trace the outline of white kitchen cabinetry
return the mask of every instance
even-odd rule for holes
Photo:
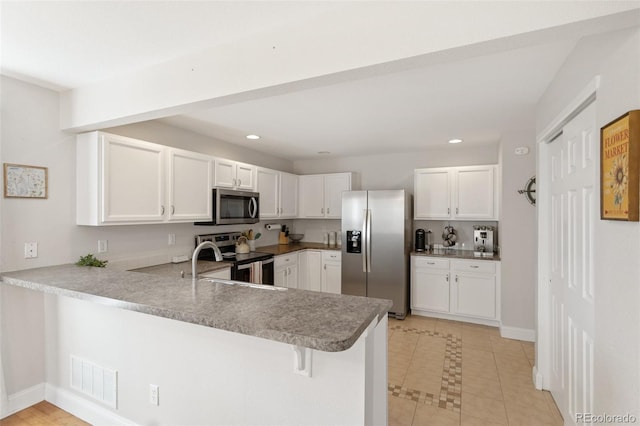
[[[295,252],[274,257],[274,285],[279,287],[298,288],[298,253]]]
[[[414,170],[414,219],[419,220],[498,220],[498,167],[493,165],[419,169]]]
[[[322,250],[322,285],[321,287],[323,292],[335,293],[336,294],[341,294],[341,252],[336,250]]]
[[[293,218],[297,217],[298,193],[298,176],[292,174],[264,168],[256,168],[256,191],[260,193],[260,218]]]
[[[450,309],[450,263],[448,259],[441,259],[418,256],[412,256],[411,291],[411,310],[423,310],[448,313]]]
[[[351,190],[352,180],[352,173],[333,173],[335,174],[311,175],[305,175],[299,176],[299,202],[300,218],[328,218],[337,219],[341,218],[342,196],[343,191]]]
[[[300,252],[299,253],[299,283],[298,288],[307,290],[318,291],[322,291],[322,250],[305,250]]]
[[[256,167],[252,165],[229,160],[225,159],[217,158],[215,159],[214,180],[215,187],[252,191],[254,190],[254,180],[256,171]]]
[[[462,260],[412,255],[411,260],[411,308],[413,314],[492,325],[498,325],[500,318],[500,270],[498,261],[480,260]]]
[[[212,210],[212,198],[211,194],[212,182],[212,162],[209,156],[182,150],[168,149],[169,165],[168,173],[169,185],[169,221],[178,221],[182,222],[204,220],[211,220]]]
[[[191,221],[211,219],[211,161],[205,156],[152,143],[102,132],[92,132],[78,135],[76,147],[76,224],[91,226]]]
[[[454,292],[452,311],[455,314],[481,318],[496,319],[498,316],[499,297],[496,273],[496,263],[489,261],[478,261],[452,260],[452,273],[454,277],[453,294]]]

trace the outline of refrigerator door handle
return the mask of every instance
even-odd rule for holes
[[[371,209],[367,209],[367,228],[366,243],[367,271],[365,272],[371,272]]]
[[[363,252],[362,255],[362,270],[365,274],[367,271],[367,251],[366,238],[367,222],[368,218],[367,213],[367,209],[363,209],[363,221],[361,237],[361,244]]]

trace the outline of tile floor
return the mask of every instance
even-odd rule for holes
[[[390,319],[388,336],[389,426],[508,425],[559,426],[564,423],[549,392],[535,390],[532,381],[532,368],[535,356],[533,343],[501,338],[497,328],[458,322],[409,315],[404,321]]]
[[[409,315],[404,321],[389,319],[389,357],[388,362],[389,426],[465,426],[512,425],[525,426],[562,425],[563,421],[549,393],[535,390],[531,378],[534,355],[534,347],[532,343],[500,338],[497,328]],[[88,424],[47,402],[42,402],[0,421],[0,426],[35,425],[58,425],[79,426]]]

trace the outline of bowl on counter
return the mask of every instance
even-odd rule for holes
[[[289,234],[288,236],[291,241],[295,243],[298,242],[299,242],[303,239],[304,235],[305,234]]]

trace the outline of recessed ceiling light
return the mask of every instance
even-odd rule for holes
[[[448,141],[448,143],[453,144],[455,144],[463,142],[463,140],[461,139],[452,139]]]
[[[260,136],[253,134],[251,134],[246,136],[247,139],[256,140],[260,139]]]

